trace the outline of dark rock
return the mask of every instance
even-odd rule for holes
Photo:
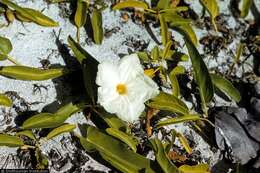
[[[250,101],[250,105],[252,114],[254,114],[256,117],[257,115],[259,120],[260,118],[260,99],[255,97],[252,97]]]
[[[246,110],[243,108],[228,108],[228,112],[229,114],[234,116],[239,122],[246,131],[249,136],[249,137],[254,138],[252,139],[260,143],[260,123],[259,116],[255,116],[250,114],[247,114]]]
[[[254,86],[255,92],[255,96],[259,98],[260,98],[260,82],[257,82]]]
[[[226,152],[227,156],[234,162],[240,163],[241,164],[245,164],[250,160],[253,158],[257,157],[257,152],[259,149],[259,145],[256,141],[251,139],[248,135],[247,132],[240,123],[234,116],[236,113],[236,117],[240,117],[240,120],[245,120],[247,116],[245,109],[225,107],[218,111],[215,111],[213,114],[215,118],[215,123],[216,129],[215,127],[216,141],[218,146],[221,150]]]

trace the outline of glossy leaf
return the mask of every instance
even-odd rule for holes
[[[181,34],[189,38],[196,47],[198,44],[197,36],[196,35],[194,31],[190,25],[188,24],[181,24],[183,25],[176,24],[172,22],[169,26],[173,29],[180,33]]]
[[[98,69],[98,64],[97,60],[90,55],[88,55],[87,60],[82,63],[83,75],[83,76],[85,87],[90,98],[91,98],[93,103],[95,103],[97,99],[97,87],[98,89],[96,82],[95,82]]]
[[[99,131],[97,128],[90,126],[87,131],[87,136],[86,140],[96,148],[100,153],[104,159],[105,159],[115,167],[119,170],[123,172],[130,172],[137,173],[142,170],[151,173],[155,172],[151,169],[151,167],[152,161],[130,150],[122,143],[114,138]]]
[[[204,164],[200,164],[192,166],[187,165],[183,165],[179,167],[179,170],[183,172],[181,173],[210,173],[209,166],[210,165]]]
[[[197,114],[187,114],[189,115],[180,116],[173,118],[168,119],[161,121],[158,123],[156,125],[157,128],[161,128],[161,127],[173,124],[181,123],[189,121],[196,121],[200,119],[200,116]]]
[[[0,54],[6,55],[10,53],[11,52],[13,48],[11,43],[9,39],[4,37],[1,37],[0,35]]]
[[[125,122],[120,119],[115,115],[111,114],[107,112],[103,109],[97,109],[98,113],[99,111],[100,116],[108,125],[110,127],[114,129],[121,130],[119,131],[127,132],[131,131],[130,129]]]
[[[21,7],[14,3],[8,0],[2,0],[1,2],[9,7],[13,8],[18,14],[24,18],[25,18],[32,21],[33,22],[38,24],[42,26],[53,27],[58,26],[59,24],[50,18],[46,16],[40,12],[36,10],[29,8],[25,8]]]
[[[162,10],[165,9],[170,9],[171,0],[159,0],[156,6],[157,8]]]
[[[102,12],[99,10],[95,9],[94,8],[93,13],[91,20],[92,27],[93,33],[94,42],[97,44],[101,44],[103,39],[103,29],[102,22],[103,24],[102,19],[103,21],[102,16]]]
[[[125,8],[138,8],[147,9],[149,8],[147,4],[145,2],[134,0],[129,0],[121,2],[117,3],[114,7],[113,5],[113,10],[117,10]]]
[[[33,20],[31,21],[39,25],[46,27],[55,27],[59,26],[59,23],[48,17],[43,14],[39,11],[29,8],[23,8],[23,10],[30,14],[30,15],[34,17],[35,18],[29,18],[23,13],[17,12],[21,14],[18,14],[23,17],[28,19],[29,20]]]
[[[76,12],[74,18],[74,22],[77,28],[77,37],[79,42],[80,36],[80,27],[83,27],[86,23],[87,17],[87,13],[88,3],[84,1],[80,0],[77,0],[77,7]]]
[[[191,59],[193,69],[194,73],[194,77],[197,84],[199,88],[199,90],[203,112],[207,114],[206,105],[206,104],[210,102],[214,94],[213,85],[212,81],[207,68],[203,60],[198,51],[194,45],[190,40],[189,38],[185,37],[184,37],[187,49],[188,49],[189,55]]]
[[[238,102],[242,99],[241,98],[239,91],[233,86],[231,82],[219,75],[215,74],[211,74],[211,78],[213,82],[214,85],[223,92],[237,102]]]
[[[73,52],[79,63],[82,63],[84,59],[85,60],[86,60],[88,55],[86,51],[70,36],[69,35],[68,40],[69,45]]]
[[[7,9],[5,13],[6,17],[8,21],[8,23],[12,23],[15,19],[15,16],[13,11],[9,9]]]
[[[165,173],[181,173],[176,166],[172,163],[168,157],[167,152],[166,154],[165,149],[163,145],[159,139],[153,138],[155,139],[150,139],[150,142],[152,146],[156,159],[156,160],[159,164],[164,172]]]
[[[1,4],[2,3],[15,10],[16,10],[16,12],[21,14],[26,18],[31,20],[32,21],[38,20],[35,18],[37,17],[32,16],[29,12],[22,7],[21,7],[18,5],[14,3],[9,0],[1,0]]]
[[[3,94],[0,94],[0,105],[7,106],[7,107],[11,107],[12,105],[12,100]]]
[[[138,144],[137,138],[136,140],[134,137],[127,134],[117,129],[113,128],[107,128],[106,131],[108,134],[116,138],[117,138],[126,144],[127,144],[135,153],[137,149],[136,147]]]
[[[160,26],[161,30],[161,37],[163,45],[166,46],[166,45],[168,41],[168,26],[165,20],[163,15],[159,15]]]
[[[200,0],[201,3],[206,10],[207,10],[211,17],[212,22],[216,31],[217,31],[217,27],[215,23],[215,19],[219,14],[219,9],[218,5],[217,0]]]
[[[240,16],[243,18],[245,18],[248,14],[253,1],[254,0],[242,0],[242,5],[241,12]]]
[[[148,103],[148,106],[156,109],[170,111],[180,114],[182,114],[184,115],[189,113],[187,106],[181,100],[174,96],[166,93],[161,92],[159,95],[152,99],[150,103]]]
[[[191,21],[190,19],[186,19],[182,17],[176,13],[168,12],[170,11],[166,11],[162,14],[166,22],[172,23],[170,24],[173,25],[188,25],[192,22]]]
[[[191,154],[192,153],[192,149],[189,144],[187,139],[180,133],[179,134],[177,131],[176,136],[179,140],[183,146],[187,153]]]
[[[63,125],[62,125],[54,129],[49,133],[48,134],[46,137],[48,139],[54,138],[56,136],[60,135],[60,134],[73,131],[76,127],[76,125],[70,124],[65,124]]]
[[[97,73],[97,67],[99,63],[98,62],[94,57],[87,52],[77,43],[69,36],[68,39],[69,44],[73,52],[77,59],[82,65],[84,81],[85,86],[88,94],[92,100],[94,102],[95,102],[97,95],[97,86],[95,82]]]
[[[43,70],[43,69],[36,68],[25,66],[3,66],[1,67],[0,68],[0,75],[7,77],[16,79],[21,80],[29,80],[38,81],[52,79],[59,77],[65,74],[66,74],[66,70],[62,68],[52,69]]]
[[[16,147],[20,147],[24,145],[23,141],[18,137],[17,136],[13,136],[5,134],[0,134],[0,146]]]
[[[22,136],[20,135],[25,136],[33,140],[37,140],[36,139],[32,131],[30,130],[25,130],[23,131],[17,132],[16,135],[18,136]]]
[[[55,113],[54,114],[48,113],[41,113],[33,116],[25,121],[22,126],[22,129],[44,128],[54,128],[59,126],[63,124],[65,120],[69,117],[74,113],[80,111],[85,106],[81,105],[74,105],[71,103],[69,103],[61,108]]]
[[[152,49],[151,54],[151,58],[154,60],[159,60],[160,56],[159,52],[159,48],[160,47],[156,46]]]
[[[171,82],[172,88],[172,92],[175,97],[178,97],[180,94],[180,90],[179,83],[177,77],[177,75],[182,74],[185,72],[185,68],[184,70],[183,66],[178,66],[176,67],[170,72],[169,77]]]

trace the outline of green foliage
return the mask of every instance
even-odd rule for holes
[[[49,133],[48,134],[46,137],[47,139],[51,139],[55,137],[56,136],[60,135],[60,134],[73,131],[76,127],[75,125],[71,124],[66,124],[62,125],[54,129]]]
[[[231,97],[234,101],[238,102],[242,99],[241,98],[239,91],[233,86],[231,82],[224,78],[219,75],[215,74],[211,74],[211,78],[215,86],[216,87],[226,94],[227,95]]]
[[[148,106],[156,109],[169,111],[174,112],[178,114],[184,115],[189,113],[187,106],[181,100],[174,96],[166,93],[161,92],[160,94],[151,100],[152,101],[148,103]]]
[[[13,136],[5,134],[0,134],[0,146],[16,147],[20,147],[24,145],[23,141],[18,137],[17,136]]]
[[[101,155],[101,156],[119,170],[123,172],[136,172],[136,173],[142,170],[144,170],[147,172],[154,172],[151,168],[152,161],[149,160],[143,156],[140,155],[130,150],[124,145],[119,141],[110,136],[103,133],[99,130],[94,127],[90,126],[87,129],[87,134],[86,141],[90,143]]]
[[[5,94],[0,94],[0,105],[7,106],[8,107],[12,106],[12,103],[11,99],[4,95]]]
[[[172,163],[168,157],[167,152],[166,154],[165,149],[163,145],[159,139],[153,138],[155,139],[150,139],[150,142],[152,146],[153,150],[155,154],[156,160],[159,164],[164,172],[167,173],[181,173],[176,166]]]
[[[44,15],[40,12],[36,10],[29,8],[25,8],[21,7],[14,3],[8,0],[1,0],[0,3],[4,4],[13,9],[16,10],[17,14],[19,14],[20,17],[28,21],[33,22],[39,25],[47,27],[55,27],[59,25],[59,24],[50,18]]]
[[[84,108],[84,104],[81,104],[75,105],[71,103],[68,104],[60,108],[57,112],[53,114],[49,113],[41,113],[33,116],[25,121],[22,126],[22,129],[45,128],[54,128],[59,126],[63,124],[66,119],[74,113],[79,111],[83,109]]]
[[[52,79],[59,77],[67,73],[67,70],[63,68],[51,69],[49,69],[45,70],[31,67],[25,66],[3,66],[1,67],[0,68],[0,75],[11,78],[21,80],[27,80],[38,81]]]
[[[207,68],[203,60],[198,51],[194,45],[189,38],[185,37],[185,41],[191,60],[194,73],[194,77],[199,89],[200,96],[201,100],[202,108],[205,114],[207,115],[206,104],[210,102],[212,98],[214,93],[212,81]]]
[[[243,18],[245,18],[248,14],[251,6],[253,2],[253,0],[242,0],[242,4],[240,16]]]
[[[219,8],[217,2],[217,0],[200,0],[201,3],[206,10],[207,10],[211,17],[211,20],[213,24],[216,31],[217,31],[217,27],[215,23],[215,19],[219,14]]]
[[[102,19],[102,11],[100,10],[94,9],[93,12],[92,16],[91,21],[92,26],[93,34],[94,41],[95,43],[100,45],[102,42],[103,38],[103,34]]]
[[[200,119],[200,115],[196,114],[189,114],[187,115],[179,116],[177,117],[168,119],[161,121],[158,123],[156,125],[157,128],[161,128],[161,127],[173,124],[174,124],[190,121],[196,121]]]

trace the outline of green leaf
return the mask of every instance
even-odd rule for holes
[[[166,45],[168,41],[168,26],[165,20],[163,15],[159,15],[160,26],[161,30],[161,37],[163,45],[163,46],[167,46]]]
[[[175,134],[177,138],[178,138],[180,142],[183,146],[187,153],[190,154],[192,153],[192,149],[189,144],[187,139],[186,139],[184,135],[183,137],[183,134],[176,132]]]
[[[55,113],[54,114],[48,113],[41,113],[33,116],[25,121],[22,126],[22,129],[44,128],[54,128],[59,126],[63,124],[66,119],[76,112],[77,112],[83,109],[84,107],[82,104],[74,105],[71,103],[69,103],[61,108]]]
[[[110,127],[114,129],[115,129],[125,132],[130,132],[131,130],[127,125],[125,122],[120,119],[115,115],[111,114],[107,112],[103,109],[97,109],[97,110],[99,113],[100,114],[96,116],[100,116],[108,125]]]
[[[48,134],[46,138],[49,139],[54,138],[56,136],[60,135],[60,134],[73,131],[76,127],[76,125],[72,124],[66,124],[62,125],[54,129]]]
[[[69,45],[78,61],[78,62],[82,64],[83,60],[86,60],[88,56],[88,53],[79,45],[81,44],[79,44],[70,36],[68,36],[68,41]]]
[[[20,80],[29,80],[38,81],[52,79],[59,77],[67,73],[66,69],[62,68],[53,69],[49,69],[45,70],[31,67],[23,66],[3,66],[1,67],[0,68],[0,75],[2,75],[6,77],[12,78]]]
[[[162,10],[166,9],[170,9],[171,8],[170,3],[171,5],[171,0],[159,0],[156,6],[157,8]]]
[[[233,86],[231,82],[219,75],[215,74],[210,74],[211,76],[212,81],[215,86],[227,95],[231,97],[231,98],[237,102],[238,102],[242,99],[241,98],[239,91]]]
[[[8,97],[3,94],[0,94],[0,105],[7,106],[7,107],[11,107],[12,105],[12,100],[8,98]]]
[[[98,69],[98,64],[99,64],[96,59],[94,59],[90,54],[87,58],[87,60],[82,63],[83,75],[83,76],[85,87],[89,96],[92,100],[93,103],[96,103],[97,97],[97,90],[98,86],[97,86],[96,82],[95,82]]]
[[[159,164],[164,172],[165,173],[180,173],[180,172],[176,166],[172,163],[168,157],[167,152],[166,154],[165,149],[163,145],[159,139],[153,138],[155,139],[150,139],[150,142],[152,146],[156,159],[156,160]]]
[[[85,86],[88,94],[92,100],[94,102],[95,102],[97,95],[97,86],[95,82],[97,73],[98,61],[91,55],[87,52],[77,43],[69,36],[68,39],[69,44],[73,52],[77,59],[82,65],[84,81]]]
[[[84,1],[81,0],[77,0],[77,7],[76,12],[74,18],[74,22],[77,28],[77,38],[79,43],[80,37],[80,27],[84,26],[86,23],[87,17],[87,13],[88,3]]]
[[[117,138],[126,144],[135,152],[136,152],[137,148],[135,147],[139,144],[138,143],[137,139],[132,136],[121,131],[117,129],[113,128],[107,128],[106,131],[108,134],[116,138]]]
[[[248,14],[253,1],[254,0],[242,0],[242,5],[241,12],[240,16],[243,18],[245,18]]]
[[[21,7],[14,3],[8,0],[1,0],[1,2],[9,7],[13,8],[18,14],[24,18],[28,18],[27,19],[42,26],[53,27],[58,26],[59,24],[50,18],[44,15],[40,12],[36,10],[29,8],[25,8]]]
[[[23,141],[18,137],[17,136],[13,136],[5,134],[0,134],[0,146],[16,147],[19,147],[24,145]]]
[[[1,37],[0,35],[0,54],[6,55],[10,53],[11,52],[13,48],[11,43],[9,39],[4,37]]]
[[[245,44],[243,43],[239,43],[238,47],[236,51],[236,55],[234,57],[234,62],[237,63],[238,63],[243,52],[245,47]]]
[[[172,92],[175,97],[178,97],[180,94],[180,90],[179,83],[177,79],[177,75],[182,74],[186,73],[185,72],[185,68],[182,66],[177,66],[170,72],[169,77],[171,82],[172,88]]]
[[[149,104],[148,102],[148,106],[156,109],[170,111],[180,114],[184,115],[189,113],[189,111],[186,105],[181,100],[174,96],[166,93],[161,92],[159,95],[152,99],[152,100]]]
[[[95,152],[96,151],[95,146],[90,143],[85,139],[87,138],[81,137],[77,137],[80,139],[80,143],[84,149],[88,152]]]
[[[184,38],[191,60],[194,73],[194,77],[197,84],[199,88],[199,91],[202,104],[202,108],[205,114],[207,114],[207,111],[206,104],[210,102],[214,94],[213,85],[212,81],[207,68],[203,60],[198,51],[194,45],[190,40],[189,38],[185,37]]]
[[[219,9],[218,5],[217,0],[200,0],[200,2],[206,10],[207,10],[211,17],[212,22],[216,31],[217,31],[217,27],[215,23],[215,19],[219,14]]]
[[[25,136],[33,140],[36,140],[35,136],[32,131],[33,130],[25,130],[23,131],[18,132],[17,131],[16,136],[22,136],[20,135]]]
[[[161,121],[158,123],[156,125],[157,128],[161,128],[161,127],[173,124],[181,123],[189,121],[196,121],[200,119],[200,116],[197,114],[187,114],[187,115],[175,117],[176,118],[172,118],[165,120]]]
[[[154,46],[154,47],[151,51],[151,59],[155,60],[159,60],[160,57],[159,52],[159,47],[158,46]]]
[[[190,19],[186,19],[182,17],[176,13],[172,13],[171,11],[166,11],[162,14],[166,22],[172,23],[170,24],[173,25],[188,25],[192,22],[191,21]]]
[[[88,3],[86,1],[78,0],[77,1],[77,7],[76,12],[74,18],[75,26],[76,24],[77,28],[79,28],[85,25],[87,17],[87,13]]]
[[[176,24],[172,22],[169,26],[173,29],[180,33],[181,34],[189,38],[196,47],[198,44],[197,36],[196,35],[194,31],[190,25],[188,24],[181,24],[183,25]]]
[[[18,10],[18,12],[20,15],[21,16],[28,19],[29,20],[33,20],[31,21],[39,25],[46,27],[55,27],[59,26],[59,23],[48,17],[43,14],[39,11],[29,8],[23,8],[23,10],[30,14],[30,15],[34,17],[32,18],[33,17],[28,18],[26,14],[25,16],[24,13],[20,13]]]
[[[192,166],[187,165],[183,165],[179,167],[179,170],[183,172],[181,173],[210,173],[209,166],[210,165],[204,164],[200,164]]]
[[[145,2],[132,0],[128,0],[126,1],[120,2],[116,4],[113,8],[113,10],[117,10],[125,8],[137,8],[148,9],[149,7]]]
[[[152,173],[154,172],[151,167],[151,165],[155,163],[148,159],[143,156],[136,153],[130,150],[122,143],[114,138],[99,131],[97,128],[90,126],[87,131],[87,136],[86,140],[96,148],[100,153],[104,159],[105,159],[120,171],[125,172],[137,173],[142,170],[147,172]]]
[[[93,34],[94,41],[95,43],[100,45],[102,43],[103,37],[103,33],[102,18],[102,12],[100,10],[94,9],[93,12],[92,19],[91,17],[91,22],[92,26]]]

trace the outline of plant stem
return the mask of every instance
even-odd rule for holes
[[[77,42],[80,43],[80,28],[77,28]]]
[[[22,65],[18,62],[12,57],[8,55],[7,54],[7,58],[8,60],[16,65]]]

